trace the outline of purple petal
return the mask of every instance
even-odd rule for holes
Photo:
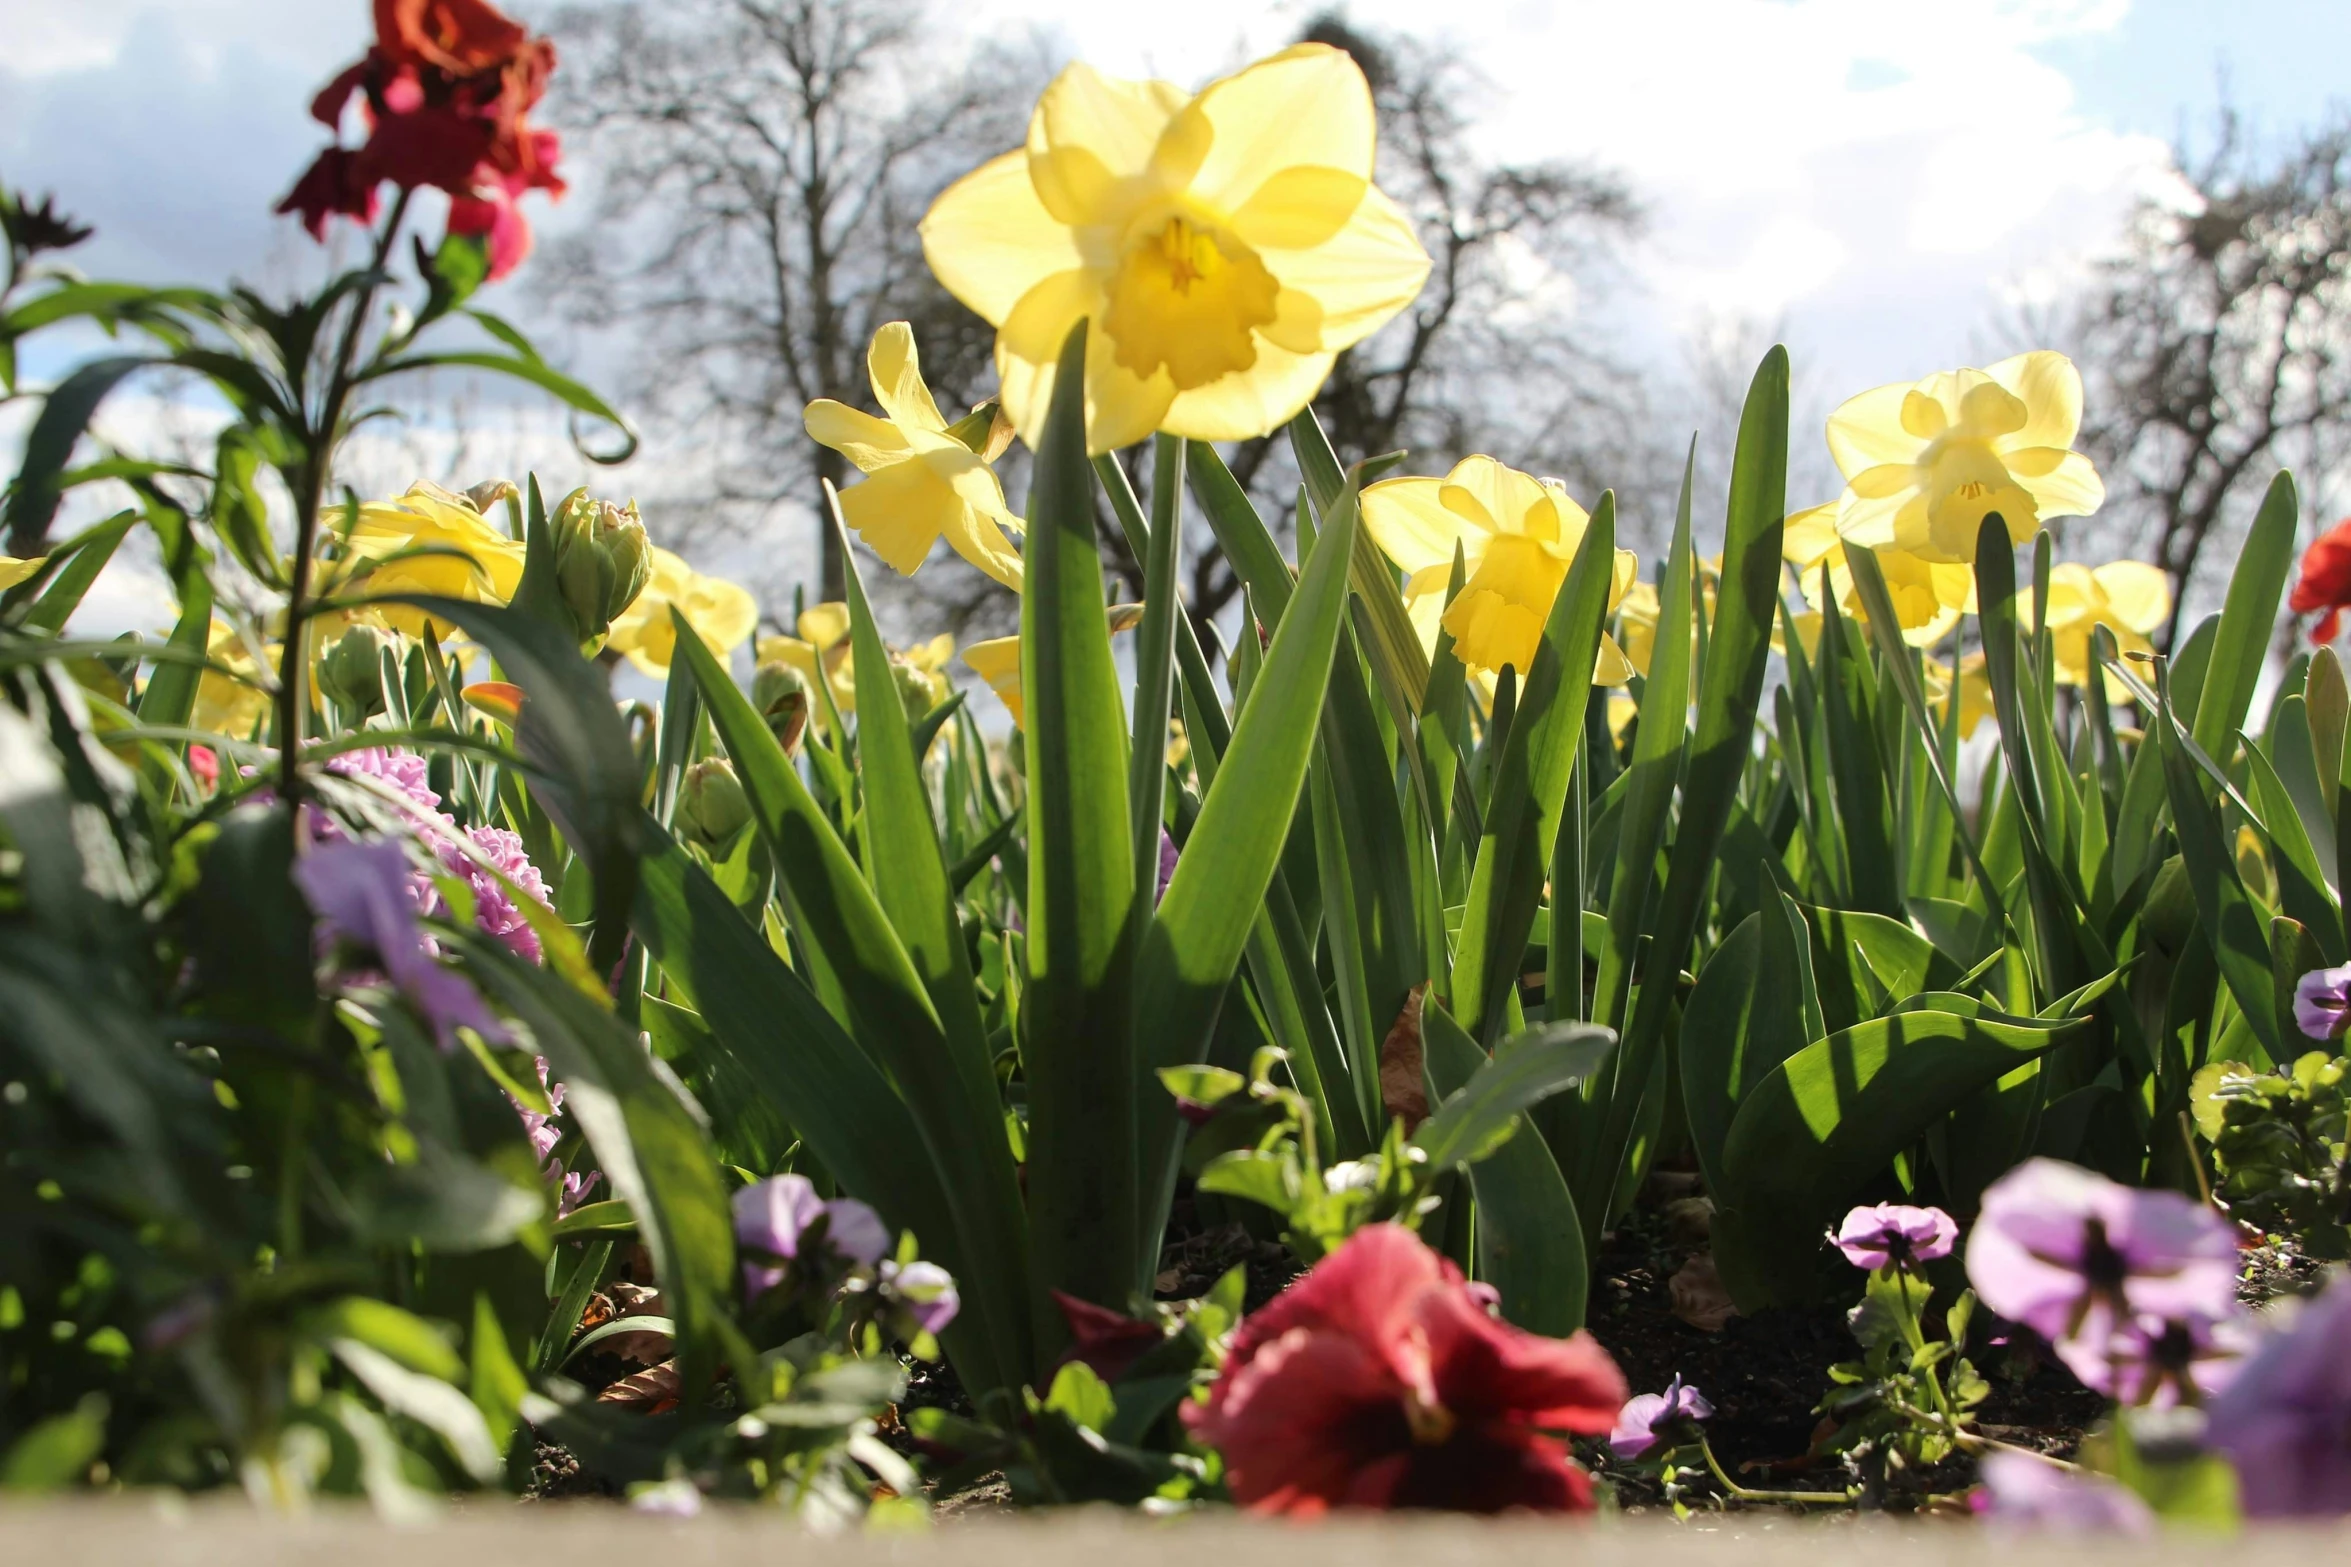
[[[2339,1277],[2323,1294],[2293,1310],[2283,1310],[2229,1385],[2210,1404],[2206,1439],[2236,1465],[2244,1512],[2253,1517],[2307,1517],[2351,1515],[2351,1278]]]
[[[2351,1025],[2351,964],[2341,967],[2316,970],[2304,974],[2297,983],[2294,1004],[2297,1025],[2307,1037],[2324,1041],[2341,1037]]]
[[[827,1219],[827,1243],[832,1251],[853,1264],[871,1267],[890,1251],[890,1236],[878,1214],[868,1205],[853,1198],[840,1198],[827,1203],[824,1209]]]
[[[2017,1452],[1995,1451],[1984,1455],[1980,1469],[1983,1485],[1978,1505],[1995,1524],[2060,1532],[2150,1534],[2155,1529],[2154,1513],[2140,1497],[2117,1483],[2095,1475],[2067,1470]]]

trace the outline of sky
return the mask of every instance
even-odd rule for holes
[[[2351,0],[1447,0],[1351,0],[1353,21],[1440,38],[1483,78],[1473,110],[1484,150],[1498,158],[1575,157],[1617,168],[1648,204],[1651,229],[1631,259],[1640,329],[1658,354],[1711,323],[1742,321],[1782,328],[1804,384],[1827,399],[1989,356],[2005,311],[2057,292],[2114,243],[2133,198],[2162,191],[2168,146],[2207,128],[2224,83],[2259,135],[2282,139],[2350,100]],[[59,197],[101,233],[75,260],[92,271],[153,279],[282,281],[310,260],[308,239],[268,211],[322,138],[305,109],[315,88],[362,48],[369,22],[358,0],[0,0],[0,178]],[[1161,75],[1189,85],[1287,41],[1319,6],[1292,0],[1187,0],[1181,9],[1090,0],[958,0],[945,11],[973,31],[1042,28],[1071,53],[1115,74]]]

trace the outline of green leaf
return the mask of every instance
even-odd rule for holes
[[[2242,885],[2220,813],[2206,796],[2203,778],[2185,750],[2188,740],[2167,700],[2153,721],[2182,862],[2197,908],[2197,920],[2229,990],[2258,1041],[2273,1059],[2291,1059],[2286,1042],[2281,1038],[2273,1004],[2271,967],[2266,921]]]
[[[1613,492],[1605,492],[1594,510],[1561,589],[1555,597],[1496,766],[1454,962],[1455,1019],[1475,1038],[1495,1038],[1502,1030],[1508,995],[1518,976],[1583,733],[1584,713],[1615,568],[1615,505]]]
[[[595,920],[589,959],[606,974],[619,963],[635,898],[638,858],[642,848],[639,762],[602,671],[581,656],[569,633],[511,608],[429,595],[406,595],[392,600],[421,610],[432,619],[461,629],[490,650],[506,678],[522,688],[526,696],[515,729],[515,748],[536,770],[531,792],[588,868],[593,881]]]
[[[1180,439],[1163,433],[1154,436],[1153,517],[1144,563],[1144,609],[1135,652],[1136,677],[1128,784],[1134,847],[1134,888],[1143,919],[1148,917],[1146,900],[1157,891],[1166,775],[1167,721],[1171,715],[1175,625],[1183,616],[1177,581],[1181,526],[1184,446]]]
[[[1584,1326],[1590,1272],[1571,1195],[1547,1144],[1539,1135],[1513,1136],[1467,1172],[1475,1200],[1479,1277],[1498,1288],[1504,1318],[1528,1331],[1563,1337]],[[1490,1065],[1485,1055],[1442,1007],[1431,1004],[1423,1012],[1426,1071],[1435,1091],[1445,1099],[1463,1092]]]
[[[1437,1169],[1475,1162],[1491,1154],[1521,1113],[1554,1094],[1593,1077],[1615,1045],[1612,1031],[1585,1023],[1545,1023],[1505,1040],[1422,1124],[1411,1140]]]
[[[2218,631],[2193,712],[2192,737],[2206,753],[2225,765],[2233,738],[2244,725],[2266,661],[2288,575],[2292,570],[2299,513],[2297,489],[2291,475],[2282,471],[2274,477],[2242,545],[2230,581]]]
[[[1034,468],[1024,558],[1021,637],[1029,827],[1028,978],[1021,1015],[1029,1110],[1027,1184],[1035,1290],[1033,1310],[1041,1345],[1060,1343],[1067,1331],[1047,1287],[1121,1310],[1141,1283],[1136,1126],[1139,1075],[1135,1033],[1135,854],[1128,795],[1126,713],[1109,639],[1084,412],[1085,322],[1069,335]]]
[[[1766,1260],[1759,1278],[1725,1274],[1743,1310],[1808,1298],[1824,1229],[1893,1158],[1969,1096],[2086,1026],[2082,1020],[2046,1021],[2000,1018],[1937,1009],[1936,1003],[1975,1006],[1969,998],[1918,997],[1915,1009],[1860,1024],[1804,1047],[1770,1072],[1742,1101],[1725,1142],[1719,1225],[1743,1232],[1744,1254]]]
[[[588,996],[552,970],[524,963],[498,942],[468,933],[446,938],[462,946],[470,970],[529,1030],[534,1044],[567,1089],[566,1112],[582,1128],[616,1197],[635,1212],[670,1314],[679,1327],[680,1358],[690,1398],[707,1387],[724,1347],[728,1307],[735,1285],[732,1215],[715,1156],[693,1107],[599,995]]]
[[[101,1393],[84,1394],[72,1410],[39,1420],[17,1438],[0,1461],[0,1491],[35,1493],[62,1490],[82,1483],[105,1448],[108,1401]]]
[[[87,529],[49,557],[46,585],[23,619],[25,626],[55,634],[62,633],[66,624],[134,524],[140,520],[136,512],[125,511]]]
[[[1571,1181],[1589,1245],[1608,1221],[1676,995],[1675,982],[1698,926],[1741,778],[1753,751],[1756,715],[1770,652],[1769,632],[1780,606],[1787,450],[1788,364],[1785,349],[1774,346],[1758,367],[1743,408],[1729,491],[1722,573],[1699,685],[1698,715],[1685,762],[1680,808],[1666,884],[1651,926],[1653,943],[1622,1041],[1607,1073],[1586,1092],[1586,1101],[1602,1108],[1598,1136],[1587,1141]]]
[[[1339,642],[1358,512],[1351,493],[1328,517],[1265,659],[1145,940],[1138,966],[1136,1006],[1145,1067],[1153,1070],[1204,1060],[1227,986],[1267,903],[1304,783]],[[1142,1103],[1144,1231],[1154,1247],[1175,1177],[1178,1125],[1171,1103],[1152,1093]],[[1295,997],[1302,1006],[1321,1007],[1320,985]]]
[[[44,553],[49,529],[61,498],[60,478],[101,403],[119,383],[133,373],[162,361],[140,356],[118,356],[93,360],[76,368],[44,397],[41,412],[24,438],[18,472],[9,490],[4,517],[8,554],[27,559]]]
[[[1243,490],[1211,445],[1193,440],[1186,444],[1185,469],[1191,488],[1216,539],[1240,579],[1255,597],[1257,617],[1268,630],[1278,629],[1290,599],[1294,577],[1273,538]]]
[[[1694,565],[1691,538],[1691,503],[1695,453],[1694,439],[1683,472],[1672,538],[1658,592],[1659,609],[1649,669],[1640,698],[1640,715],[1618,827],[1616,859],[1607,902],[1608,923],[1593,995],[1592,1018],[1611,1027],[1622,1023],[1629,994],[1634,950],[1642,934],[1641,915],[1651,900],[1687,734],[1691,674]]]

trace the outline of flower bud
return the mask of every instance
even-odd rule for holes
[[[640,595],[651,573],[651,548],[634,500],[624,507],[594,500],[581,488],[565,498],[550,519],[558,587],[582,643],[602,640],[613,622]]]
[[[911,664],[893,659],[890,666],[892,678],[910,724],[919,723],[937,703],[938,698],[933,676]]]
[[[319,656],[315,670],[318,689],[355,722],[383,710],[381,652],[397,643],[397,635],[361,622],[352,626]]]
[[[806,679],[797,669],[783,662],[771,660],[758,665],[753,682],[753,703],[786,753],[796,753],[804,731],[810,708],[810,693]]]
[[[683,837],[707,847],[715,847],[728,841],[752,819],[749,801],[729,761],[715,757],[693,763],[684,772],[677,804],[677,824]]]

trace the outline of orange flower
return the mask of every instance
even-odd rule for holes
[[[2323,609],[2324,613],[2309,633],[2314,646],[2333,642],[2339,631],[2344,610],[2351,607],[2351,518],[2345,518],[2315,540],[2303,556],[2300,573],[2289,600],[2289,612],[2299,615]]]

